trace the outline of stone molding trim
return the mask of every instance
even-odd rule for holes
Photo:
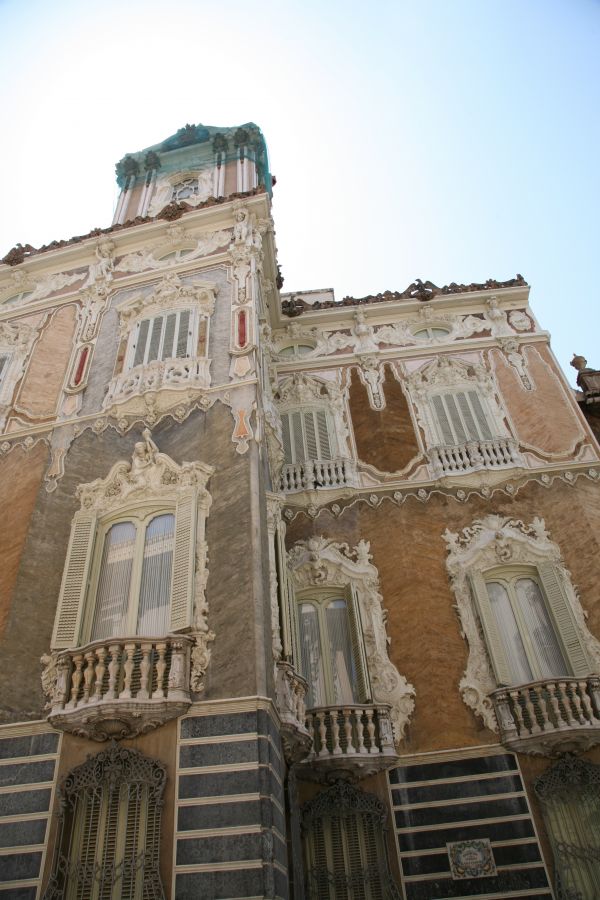
[[[0,385],[0,432],[4,428],[6,421],[6,415],[10,409],[15,388],[25,369],[26,362],[33,346],[33,340],[36,329],[24,323],[14,324],[7,322],[0,322],[0,355],[7,357]]]
[[[225,229],[206,232],[196,237],[191,236],[180,223],[171,223],[167,228],[167,234],[164,240],[144,246],[141,250],[122,256],[115,266],[115,273],[141,273],[150,270],[157,270],[169,268],[180,263],[188,263],[199,258],[212,254],[219,249],[227,247],[231,239],[231,229]],[[171,258],[173,251],[176,255]]]
[[[362,539],[353,549],[346,543],[339,543],[317,535],[305,541],[297,541],[288,553],[288,568],[292,584],[296,593],[310,587],[318,590],[329,587],[346,589],[350,586],[355,590],[360,610],[366,654],[374,701],[390,705],[395,743],[399,745],[414,710],[415,702],[415,689],[397,669],[388,656],[389,639],[386,628],[386,611],[383,606],[383,599],[379,589],[379,574],[377,568],[371,563],[370,544]]]
[[[470,576],[503,565],[525,565],[534,566],[551,562],[564,590],[583,646],[595,670],[600,672],[600,642],[589,632],[585,620],[586,616],[568,570],[565,566],[558,546],[551,541],[543,519],[536,517],[529,525],[520,520],[490,514],[455,534],[447,529],[443,535],[448,551],[446,564],[455,598],[462,636],[468,641],[469,654],[465,671],[459,683],[459,690],[464,703],[476,713],[490,730],[498,733],[498,725],[489,694],[498,687],[474,603],[470,586]]]
[[[346,408],[346,390],[340,385],[337,375],[335,381],[302,373],[296,373],[281,380],[277,389],[276,402],[278,413],[286,412],[296,409],[315,407],[325,408],[330,412],[334,428],[334,439],[337,444],[336,453],[341,457],[350,458],[348,418]]]
[[[197,309],[204,315],[209,316],[213,313],[214,309],[216,285],[212,282],[203,281],[193,282],[183,282],[176,272],[168,272],[150,293],[137,292],[133,297],[128,298],[116,307],[120,320],[120,338],[127,338],[131,330],[138,320],[160,313],[166,309],[190,308]]]

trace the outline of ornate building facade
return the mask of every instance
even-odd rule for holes
[[[330,289],[283,294],[270,211],[272,181],[262,132],[250,124],[228,129],[187,126],[157,146],[125,157],[116,168],[121,192],[112,226],[38,249],[17,244],[0,264],[0,473],[2,570],[0,576],[0,898],[378,898],[596,898],[600,890],[600,504],[600,450],[595,436],[594,373],[577,357],[583,397],[575,398],[531,309],[525,279],[440,287],[418,279],[404,291],[336,301]]]

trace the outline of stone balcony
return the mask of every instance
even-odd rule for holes
[[[500,738],[505,747],[513,751],[545,756],[553,756],[567,752],[580,752],[600,743],[600,676],[591,676],[586,679],[566,678],[538,681],[521,686],[500,688],[490,694],[498,722]]]
[[[210,368],[211,360],[206,358],[176,358],[164,360],[156,360],[145,365],[139,365],[114,377],[109,383],[103,406],[107,410],[125,407],[124,411],[133,404],[136,399],[149,392],[176,392],[174,399],[166,401],[169,407],[178,402],[182,389],[203,390],[210,386]]]
[[[289,765],[297,762],[306,756],[312,744],[312,738],[306,727],[305,697],[307,692],[307,683],[295,670],[291,663],[280,661],[276,665],[276,702],[281,721],[281,735],[285,755]]]
[[[521,461],[517,442],[512,439],[504,437],[498,437],[490,440],[478,441],[471,441],[461,445],[441,445],[430,448],[428,455],[434,477],[453,476],[484,470],[496,470],[519,465]]]
[[[342,488],[354,484],[354,469],[352,460],[345,458],[331,460],[310,460],[305,462],[283,465],[281,472],[279,486],[280,490],[287,493],[327,488]]]
[[[307,779],[323,781],[333,781],[339,779],[356,780],[397,765],[399,757],[395,750],[389,705],[362,704],[347,706],[333,706],[314,708],[307,710],[307,729],[313,741],[312,749],[299,768],[299,775]]]
[[[56,681],[53,688],[48,719],[53,727],[99,741],[132,737],[151,730],[186,712],[190,705],[190,653],[193,639],[184,635],[169,635],[165,637],[137,637],[96,641],[79,648],[61,651],[56,658]]]

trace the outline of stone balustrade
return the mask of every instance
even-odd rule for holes
[[[185,712],[191,703],[190,688],[190,651],[193,639],[184,635],[169,635],[165,637],[137,637],[96,641],[82,647],[59,652],[56,662],[56,678],[51,697],[49,720],[54,727],[98,740],[127,737],[148,731]]]
[[[276,664],[276,702],[281,721],[281,727],[282,741],[286,758],[290,764],[299,761],[308,753],[312,743],[312,739],[305,725],[306,712],[305,707],[305,697],[308,689],[306,681],[297,673],[291,663],[279,660]]]
[[[323,488],[345,487],[351,484],[353,480],[353,468],[351,460],[341,458],[332,460],[310,460],[305,462],[283,465],[280,477],[280,490],[288,493]]]
[[[118,375],[110,381],[103,406],[107,407],[124,402],[133,396],[142,394],[148,391],[158,391],[173,388],[206,388],[210,386],[210,359],[202,358],[176,358],[165,360],[156,360],[145,365],[140,365]]]
[[[428,455],[435,477],[460,474],[486,469],[498,469],[518,465],[520,461],[517,442],[512,439],[504,437],[498,437],[490,440],[480,441],[471,441],[461,445],[441,445],[430,448]]]
[[[600,676],[591,676],[585,679],[571,678],[560,678],[533,682],[522,686],[500,688],[490,694],[495,711],[502,743],[509,748],[521,752],[551,756],[558,753],[584,750],[600,742]]]
[[[389,705],[372,704],[310,708],[307,712],[307,729],[313,740],[313,747],[306,761],[305,777],[324,778],[328,780],[332,777],[363,777],[397,765],[398,757],[394,744]]]

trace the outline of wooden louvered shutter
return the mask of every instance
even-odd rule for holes
[[[284,451],[284,462],[289,465],[293,462],[292,455],[292,451],[290,427],[290,416],[287,412],[281,415],[282,429],[282,436]]]
[[[560,639],[572,668],[574,677],[589,675],[592,669],[585,650],[580,638],[579,632],[571,610],[569,601],[555,567],[552,562],[543,562],[538,565],[538,570],[548,605]]]
[[[133,362],[133,366],[137,366],[143,363],[145,354],[149,326],[150,320],[145,319],[139,322],[136,340],[134,347],[135,351]]]
[[[284,656],[291,658],[297,670],[300,671],[300,654],[294,592],[287,568],[287,557],[284,538],[283,528],[278,526],[275,536],[275,545],[279,591],[279,596],[281,607],[282,633],[282,639]]]
[[[59,597],[51,648],[58,650],[78,645],[80,628],[87,589],[96,529],[96,514],[80,511],[74,516]]]
[[[481,572],[475,572],[470,575],[471,586],[483,629],[494,673],[498,684],[510,685],[512,681],[511,670],[506,655],[496,619],[490,601],[485,581]]]
[[[181,497],[177,502],[176,513],[171,598],[171,604],[170,627],[171,631],[177,631],[191,626],[193,614],[195,561],[197,499],[195,494],[190,493]]]
[[[432,403],[433,407],[442,437],[443,442],[446,444],[454,444],[454,438],[446,412],[442,396],[440,395],[436,395],[432,397]]]
[[[303,414],[303,419],[306,447],[306,459],[311,460],[316,460],[322,458],[319,454],[319,450],[315,425],[315,414],[312,410]]]
[[[492,438],[492,433],[479,396],[476,392],[469,392],[469,397],[477,422],[481,439],[487,440]]]
[[[355,586],[351,585],[346,593],[347,597],[348,618],[350,627],[353,656],[357,672],[358,702],[364,703],[372,700],[364,638],[358,593]]]
[[[319,459],[324,460],[330,460],[332,456],[331,442],[330,440],[327,415],[326,411],[321,409],[315,412],[315,416],[317,425],[317,430],[320,448]]]

